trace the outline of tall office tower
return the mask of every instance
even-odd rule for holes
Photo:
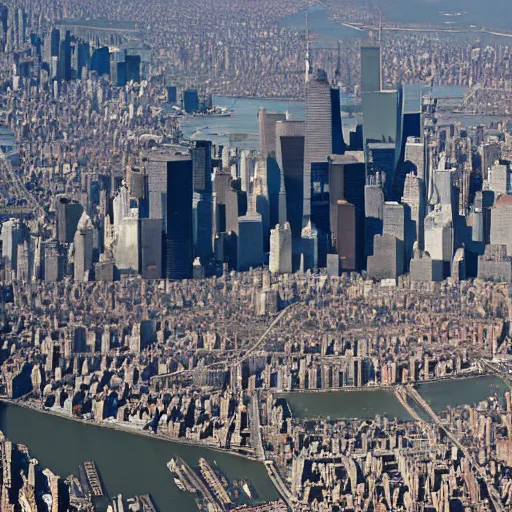
[[[416,137],[408,137],[405,146],[404,160],[413,164],[416,169],[416,176],[423,181],[423,186],[424,194],[426,194],[426,180],[427,176],[426,167],[427,163],[425,142]]]
[[[167,101],[169,104],[173,104],[177,103],[177,87],[175,86],[168,86],[167,89]]]
[[[367,269],[369,277],[376,280],[391,279],[397,279],[403,272],[404,265],[403,256],[404,252],[403,243],[394,236],[390,234],[383,234],[381,235],[375,235],[374,244],[374,254],[368,257]]]
[[[144,170],[136,167],[132,167],[127,170],[126,177],[127,185],[130,192],[130,196],[134,199],[139,200],[139,208],[141,200],[146,200],[148,196],[148,176],[145,174]],[[144,215],[145,218],[148,215]]]
[[[160,279],[162,276],[162,219],[149,219],[145,218],[140,220],[140,271],[142,279]]]
[[[269,270],[274,273],[282,273],[280,274],[292,273],[292,236],[290,224],[287,222],[283,225],[279,224],[275,226],[275,229],[272,229],[270,235],[270,249]]]
[[[222,170],[225,171],[225,170],[229,171],[231,167],[232,153],[232,152],[231,148],[227,147],[223,147],[222,150],[221,154],[222,166]]]
[[[77,41],[75,45],[74,52],[72,55],[73,62],[72,67],[76,78],[79,79],[82,77],[82,73],[84,68],[88,69],[90,65],[90,46],[88,42],[81,41]]]
[[[268,251],[268,235],[270,231],[271,222],[270,215],[270,202],[268,186],[268,158],[262,157],[257,161],[256,168],[256,172],[253,185],[253,192],[252,196],[255,200],[256,212],[260,214],[262,218],[263,230],[265,240],[264,245],[265,250]]]
[[[24,240],[28,238],[28,231],[25,225],[17,219],[12,218],[2,224],[2,231],[1,235],[2,247],[2,254],[6,268],[11,270],[16,271],[17,267],[18,245],[24,242]]]
[[[29,238],[22,243],[17,246],[17,281],[30,281],[32,277],[33,273],[34,261],[34,250],[31,238]]]
[[[162,219],[163,223],[163,232],[167,233],[167,163],[174,158],[174,152],[168,151],[147,151],[142,158],[148,178],[149,214],[149,218],[158,219]]]
[[[213,214],[212,193],[202,193],[193,192],[193,232],[194,256],[199,257],[204,264],[211,256],[213,251],[212,247],[213,239]]]
[[[383,224],[383,217],[384,195],[380,181],[380,174],[368,177],[368,183],[365,187],[365,210],[364,249],[364,262],[369,256],[373,254],[373,244],[375,235],[382,234]]]
[[[59,246],[58,241],[49,241],[45,243],[44,259],[45,257],[44,270],[44,278],[45,282],[56,282],[62,280],[64,273],[63,264],[63,260]]]
[[[191,278],[192,274],[193,250],[193,216],[192,207],[193,185],[193,169],[191,157],[175,156],[168,162],[167,177],[167,229],[165,247],[165,276],[169,279],[184,279]]]
[[[320,70],[306,85],[306,110],[304,164],[304,200],[303,221],[313,215],[312,201],[317,199],[321,204],[318,209],[317,216],[322,223],[328,215],[328,204],[324,204],[325,190],[328,185],[328,156],[334,154],[343,154],[344,146],[341,127],[341,117],[339,91],[330,87],[325,71]]]
[[[401,203],[406,207],[405,217],[406,221],[406,240],[409,240],[406,244],[406,261],[412,259],[412,247],[415,241],[418,241],[419,249],[422,250],[424,246],[423,227],[423,223],[425,215],[425,207],[424,202],[425,194],[423,181],[417,176],[410,172],[406,177],[404,186],[404,190]]]
[[[481,159],[482,179],[488,179],[488,172],[491,167],[500,159],[501,153],[501,145],[497,142],[488,142],[480,145],[478,149]]]
[[[385,202],[383,210],[383,234],[389,234],[394,236],[402,243],[400,244],[404,251],[404,255],[402,255],[402,260],[404,260],[406,270],[408,267],[408,261],[405,261],[405,248],[409,241],[406,238],[406,226],[405,209],[404,205],[394,202]],[[411,245],[410,251],[412,254],[412,243]]]
[[[361,48],[361,92],[364,93],[379,91],[382,89],[381,72],[381,50],[380,46],[369,46],[363,45]]]
[[[396,199],[395,182],[395,172],[400,158],[402,121],[401,108],[401,91],[391,90],[364,93],[362,101],[363,109],[363,137],[367,166],[367,175],[374,175],[377,171],[381,173],[387,201]]]
[[[91,71],[96,71],[99,76],[108,75],[110,74],[110,55],[108,47],[101,47],[94,50],[91,58],[90,67]]]
[[[56,222],[57,236],[59,243],[72,243],[74,238],[78,223],[83,213],[83,207],[77,202],[61,196],[57,201],[56,208]]]
[[[238,217],[245,215],[247,211],[247,197],[245,193],[235,188],[237,183],[232,178],[230,174],[224,171],[215,172],[214,184],[216,195],[216,209],[215,216],[216,232],[231,232],[238,234]]]
[[[263,225],[261,216],[252,207],[245,216],[239,217],[238,222],[237,253],[237,267],[239,271],[245,271],[252,267],[254,268],[262,266],[264,261],[263,240]]]
[[[262,107],[258,112],[260,139],[260,147],[263,158],[266,159],[266,187],[268,191],[269,211],[269,226],[276,225],[279,221],[279,194],[281,187],[281,175],[279,166],[276,159],[277,146],[276,129],[277,123],[286,121],[286,114],[278,112],[268,112]]]
[[[356,207],[343,199],[337,200],[336,211],[336,230],[333,241],[338,256],[340,261],[340,269],[344,271],[358,270],[357,258],[356,237],[357,230],[356,215]]]
[[[413,250],[413,257],[410,262],[410,276],[412,281],[420,282],[443,281],[443,274],[442,269],[438,265],[434,265],[433,260],[427,252],[420,250],[417,242],[414,243]]]
[[[442,209],[442,205],[436,205],[434,210],[426,216],[424,223],[425,251],[429,253],[433,261],[434,271],[437,274],[440,270],[445,278],[450,275],[450,270],[454,249],[454,232],[451,212]]]
[[[433,205],[437,204],[441,205],[443,209],[450,213],[457,211],[455,207],[456,203],[456,198],[453,184],[454,172],[450,169],[445,169],[444,158],[440,160],[439,168],[434,173],[434,192],[431,198],[431,204]]]
[[[197,141],[192,151],[193,173],[193,229],[194,251],[195,256],[200,257],[203,262],[212,255],[212,227],[213,223],[212,204],[212,181],[211,177],[212,169],[212,145],[210,141]]]
[[[260,108],[258,112],[260,143],[260,148],[261,152],[264,157],[271,156],[275,157],[277,140],[276,135],[276,126],[278,121],[286,121],[286,114],[279,112],[269,112],[264,108]]]
[[[132,216],[130,205],[130,197],[129,192],[127,187],[123,185],[119,189],[118,193],[116,195],[113,200],[113,229],[114,239],[118,239],[121,227],[121,224],[125,218]]]
[[[486,246],[484,254],[478,257],[478,278],[482,280],[502,281],[508,283],[512,282],[512,257],[508,255],[507,249],[505,245],[497,245],[491,244]]]
[[[114,252],[115,262],[118,269],[121,273],[128,273],[130,274],[139,272],[139,249],[140,245],[139,232],[139,221],[137,209],[132,209],[129,214],[121,219],[117,228],[116,243]]]
[[[385,202],[383,209],[383,233],[390,234],[405,243],[405,210],[404,205],[394,202]]]
[[[59,54],[60,44],[60,31],[54,28],[50,33],[45,40],[44,56],[43,57],[46,63],[50,64],[53,56],[58,58]]]
[[[183,92],[183,106],[186,113],[196,113],[199,109],[199,99],[197,90],[188,89]]]
[[[70,32],[67,30],[65,33],[64,37],[59,43],[58,71],[58,81],[62,80],[67,81],[71,80],[71,39]]]
[[[507,194],[511,190],[510,181],[510,172],[509,163],[505,161],[497,162],[489,169],[488,173],[488,177],[489,189],[496,193],[496,197],[500,194]]]
[[[251,180],[255,174],[256,162],[256,158],[252,155],[250,150],[242,150],[240,153],[240,168],[241,190],[247,193],[251,193]]]
[[[364,162],[359,162],[355,156],[348,154],[342,155],[329,155],[329,200],[330,204],[329,209],[330,213],[329,216],[331,237],[334,238],[338,232],[338,227],[337,223],[338,215],[338,200],[345,200],[354,207],[355,218],[356,226],[355,230],[356,238],[356,251],[355,270],[361,270],[364,266],[365,200],[365,183],[366,183]]]
[[[74,239],[74,280],[81,281],[85,278],[88,272],[92,269],[93,259],[93,227],[91,219],[86,212],[83,212],[78,224]]]
[[[490,243],[494,245],[505,245],[507,249],[507,254],[512,256],[512,196],[503,195],[497,199],[494,207],[491,210],[491,218]]]
[[[300,266],[302,271],[312,270],[315,273],[318,269],[318,257],[319,233],[309,218],[307,225],[301,230],[301,262]]]
[[[231,232],[220,232],[215,235],[214,248],[215,260],[220,263],[226,263],[230,269],[235,269],[237,260],[237,237],[235,233]]]
[[[126,55],[125,59],[126,73],[126,82],[132,81],[135,83],[139,83],[141,80],[141,59],[140,55]]]
[[[195,142],[195,146],[191,151],[193,166],[193,187],[195,192],[200,193],[207,193],[212,191],[212,182],[211,178],[212,168],[212,160],[211,156],[212,152],[212,145],[211,141],[199,140]]]
[[[280,219],[287,220],[290,224],[293,238],[300,239],[302,227],[304,195],[304,159],[305,137],[305,122],[296,120],[291,121],[280,121],[276,123],[276,157],[281,173],[284,186],[284,193],[286,200],[286,212],[279,212]],[[280,203],[284,203],[283,198]],[[280,195],[283,196],[283,190]]]

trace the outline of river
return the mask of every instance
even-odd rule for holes
[[[192,116],[180,119],[180,124],[184,137],[199,140],[210,140],[216,144],[227,146],[234,145],[240,148],[253,149],[259,149],[259,129],[257,113],[260,107],[266,108],[270,112],[288,112],[290,119],[305,119],[305,104],[303,100],[286,100],[243,98],[237,98],[221,96],[213,96],[213,105],[224,107],[235,112],[232,117]],[[494,118],[487,118],[483,116],[466,116],[450,113],[441,113],[439,117],[441,121],[452,122],[461,122],[466,126],[498,120]],[[404,90],[406,111],[413,110],[420,101],[422,86],[417,84],[406,84]],[[345,141],[350,141],[350,132],[355,130],[357,124],[362,122],[361,114],[350,115],[342,111],[342,128]],[[462,97],[466,89],[459,87],[434,87],[431,92],[433,96],[440,99],[448,97]],[[230,135],[243,134],[247,137],[242,141],[230,144]],[[354,104],[354,99],[342,98],[342,106]]]
[[[382,11],[385,26],[387,20],[399,25],[414,23],[421,26],[432,26],[467,31],[483,27],[508,31],[512,30],[512,9],[510,0],[494,0],[490,9],[480,0],[358,0],[358,4],[370,11],[377,9]],[[320,4],[316,4],[309,8],[309,28],[313,35],[313,40],[323,47],[335,47],[338,39],[355,38],[364,39],[368,36],[367,32],[343,25],[338,21],[330,19],[331,12]],[[305,12],[301,11],[287,16],[279,21],[280,26],[293,29],[304,30],[305,26]],[[482,33],[474,32],[474,38],[482,37]],[[488,35],[483,36],[492,39]]]
[[[246,477],[253,485],[259,501],[278,499],[278,495],[265,470],[263,464],[240,457],[203,448],[179,444],[77,422],[12,405],[1,403],[0,408],[0,429],[12,442],[24,444],[29,448],[31,456],[35,457],[43,467],[47,467],[63,478],[72,473],[78,474],[78,465],[87,460],[95,460],[110,497],[121,494],[127,498],[139,494],[150,494],[160,512],[169,512],[179,510],[183,512],[198,511],[191,495],[178,490],[165,464],[174,456],[180,456],[192,466],[196,466],[200,456],[211,462],[215,461],[230,481]]]
[[[377,414],[384,415],[402,420],[411,420],[410,416],[402,407],[392,391],[380,390],[355,390],[353,391],[338,391],[327,393],[310,392],[298,393],[289,393],[282,395],[287,401],[294,416],[300,418],[329,417],[333,419],[338,418],[357,418],[371,419]],[[446,410],[448,406],[452,407],[465,404],[475,405],[489,397],[498,389],[502,395],[508,388],[500,378],[487,376],[464,379],[454,379],[421,384],[417,387],[420,393],[436,412]]]

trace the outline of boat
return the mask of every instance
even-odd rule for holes
[[[214,106],[202,112],[198,112],[193,115],[196,117],[230,117],[234,115],[234,110],[219,106]]]
[[[252,495],[251,491],[247,482],[244,482],[242,486],[243,491],[245,492],[249,499],[252,499]]]
[[[180,491],[186,491],[185,485],[183,483],[179,478],[175,477],[174,476],[174,481],[176,485]]]

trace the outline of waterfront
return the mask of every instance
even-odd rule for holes
[[[220,96],[213,96],[213,103],[218,106],[234,110],[234,115],[230,117],[221,117],[207,116],[187,117],[180,120],[180,125],[185,138],[204,140],[210,140],[215,144],[236,146],[240,148],[259,149],[259,129],[257,113],[259,108],[263,107],[270,111],[288,112],[290,119],[305,119],[305,105],[303,100],[287,100],[244,98],[236,98]],[[471,116],[448,112],[441,112],[439,116],[441,122],[460,122],[468,126],[498,121],[497,117],[483,116]],[[410,111],[416,109],[421,95],[420,91],[421,87],[416,84],[408,84],[405,88],[405,110]],[[342,111],[342,127],[345,141],[349,140],[350,132],[355,130],[357,124],[362,122],[361,114],[350,115]],[[459,87],[434,87],[431,92],[433,96],[441,99],[448,97],[462,97],[466,89]],[[246,139],[230,144],[230,135],[245,135]],[[342,104],[349,104],[349,100],[342,100]]]
[[[37,411],[2,403],[0,407],[0,429],[13,442],[27,445],[32,456],[38,459],[39,463],[64,478],[72,473],[77,474],[79,464],[87,460],[96,461],[107,490],[112,497],[120,493],[127,497],[137,494],[151,494],[160,512],[167,512],[173,510],[191,511],[198,510],[190,494],[179,492],[165,464],[174,456],[180,456],[192,466],[197,467],[199,458],[204,457],[211,463],[216,461],[229,480],[238,480],[244,477],[250,480],[256,491],[258,501],[276,499],[278,496],[262,464],[232,455],[194,446],[187,446],[158,439],[154,439],[92,425],[87,425],[51,415],[42,414]]]
[[[455,23],[468,26],[472,24],[480,26],[492,27],[504,29],[512,27],[510,15],[510,0],[494,0],[490,9],[483,8],[481,0],[446,0],[442,2],[427,0],[395,0],[391,2],[387,0],[363,0],[360,5],[381,9],[384,17],[394,22],[411,23],[449,25]]]
[[[338,391],[327,393],[311,392],[282,394],[282,397],[286,399],[294,416],[300,418],[329,417],[333,419],[350,418],[372,418],[377,414],[384,415],[401,420],[410,420],[411,416],[404,410],[391,390],[353,390],[349,391]],[[498,388],[503,394],[508,388],[505,383],[497,377],[487,376],[459,379],[445,380],[422,384],[418,384],[418,391],[437,413],[446,410],[448,406],[469,405],[477,404],[492,395]],[[414,410],[418,408],[413,405]]]

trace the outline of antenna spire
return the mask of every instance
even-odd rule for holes
[[[310,63],[310,51],[309,28],[309,21],[308,10],[306,10],[306,44],[305,67],[305,82],[308,83],[309,81],[311,64]]]
[[[378,39],[379,45],[381,44],[382,40],[382,9],[380,12],[379,26],[379,30]]]
[[[336,85],[340,82],[341,78],[341,47],[340,40],[338,40],[337,45],[337,63],[335,73],[335,77]]]

